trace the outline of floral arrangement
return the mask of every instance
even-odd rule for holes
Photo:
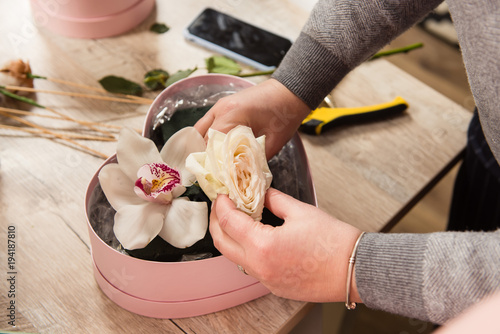
[[[191,201],[186,195],[188,187],[200,187],[210,200],[216,199],[217,194],[227,194],[239,209],[257,220],[261,219],[265,193],[273,180],[265,156],[265,136],[255,138],[250,127],[237,126],[226,134],[210,129],[208,135],[207,145],[202,136],[192,127],[184,127],[171,136],[159,152],[153,141],[140,135],[131,129],[125,128],[120,132],[116,153],[117,163],[105,164],[99,174],[99,181],[106,197],[112,207],[116,210],[113,229],[117,239],[125,249],[130,250],[145,248],[157,235],[176,248],[187,248],[205,237],[208,225],[208,208],[206,202]]]

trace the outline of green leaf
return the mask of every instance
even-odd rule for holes
[[[155,128],[151,134],[151,139],[157,146],[159,150],[160,150],[169,138],[175,133],[181,129],[188,126],[193,126],[200,118],[204,116],[211,106],[204,106],[200,107],[197,107],[180,109],[175,111],[166,121],[159,126]]]
[[[191,186],[187,187],[185,192],[180,196],[183,197],[188,197],[190,201],[203,202],[203,201],[208,203],[206,204],[211,204],[209,199],[198,184],[199,183],[196,183]]]
[[[197,70],[197,67],[193,68],[195,69],[180,70],[170,76],[167,80],[165,84],[165,86],[168,86],[172,84],[177,81],[178,81],[187,77]]]
[[[176,248],[168,243],[159,236],[155,237],[147,246],[141,249],[125,250],[129,255],[133,257],[150,261],[169,262],[175,262],[182,261],[184,255],[198,255],[193,258],[198,259],[214,257],[220,255],[220,253],[213,244],[213,240],[207,228],[207,232],[204,238],[198,241],[192,246],[185,248]],[[210,206],[207,204],[209,211],[210,213]]]
[[[143,91],[142,87],[138,84],[121,77],[111,75],[103,78],[98,81],[104,89],[109,92],[114,93],[141,96]]]
[[[157,90],[164,89],[166,86],[166,82],[169,77],[170,76],[168,72],[161,69],[155,69],[146,73],[143,81],[146,86],[151,90]]]
[[[221,56],[213,56],[205,59],[205,60],[208,73],[218,73],[234,75],[238,75],[241,71],[241,66],[233,60],[227,57]]]
[[[150,31],[160,34],[167,32],[170,28],[168,26],[163,23],[155,23],[150,27]]]

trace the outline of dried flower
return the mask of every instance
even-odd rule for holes
[[[33,79],[30,75],[32,71],[28,62],[24,62],[19,59],[17,60],[13,60],[4,65],[3,69],[0,69],[0,85],[5,86],[18,86],[27,87],[34,88]],[[20,91],[10,90],[14,93],[20,95],[29,95],[29,93]]]

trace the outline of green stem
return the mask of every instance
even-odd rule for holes
[[[35,100],[22,96],[16,94],[4,89],[5,87],[0,85],[0,93],[17,100],[30,104],[37,107],[45,109],[46,107],[37,103]]]
[[[415,49],[423,47],[423,43],[415,43],[407,46],[379,52],[372,56],[369,60],[377,59],[378,58],[395,54],[408,52]],[[241,77],[250,77],[255,76],[268,75],[273,74],[275,70],[271,70],[267,71],[261,71],[236,75],[236,76]]]
[[[31,73],[26,73],[26,75],[28,78],[35,79],[47,79],[47,77],[33,74]]]
[[[265,71],[251,72],[253,73],[239,74],[235,76],[242,77],[250,77],[254,76],[269,75],[275,72],[274,68],[273,70]]]
[[[372,56],[369,60],[373,60],[378,58],[395,54],[399,53],[403,53],[419,48],[423,47],[423,43],[416,43],[404,47],[392,49],[391,50],[383,51],[379,52]]]

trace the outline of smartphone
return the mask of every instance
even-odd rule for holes
[[[206,8],[192,21],[184,31],[185,38],[206,48],[256,68],[263,71],[271,70],[277,67],[292,44],[290,40],[218,11],[211,8]]]

